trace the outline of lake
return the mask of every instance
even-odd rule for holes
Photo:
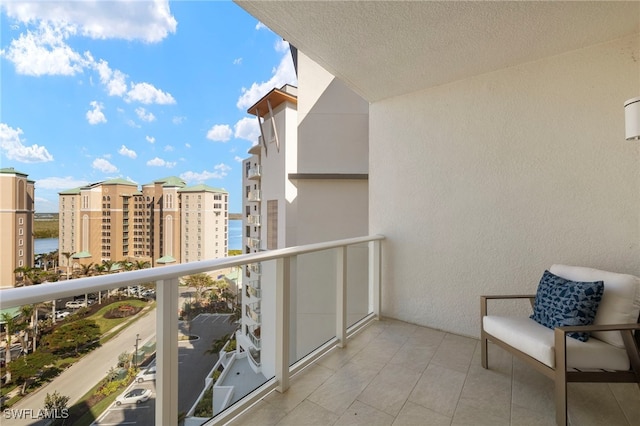
[[[228,232],[229,236],[229,250],[242,250],[242,220],[230,220]],[[58,238],[42,238],[34,240],[34,254],[43,254],[52,252],[58,249]]]

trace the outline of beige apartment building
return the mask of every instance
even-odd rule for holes
[[[33,225],[35,208],[34,203],[34,181],[28,179],[28,175],[11,168],[1,168],[0,173],[0,288],[10,288],[16,285],[16,275],[13,271],[21,267],[33,267],[34,259],[34,248]]]
[[[228,194],[225,190],[202,185],[187,187],[186,183],[178,177],[173,176],[153,181],[140,187],[136,183],[121,179],[115,179],[92,184],[59,193],[60,211],[59,248],[61,267],[77,268],[84,264],[99,264],[103,261],[147,261],[153,266],[175,263],[180,263],[226,256],[228,245]]]

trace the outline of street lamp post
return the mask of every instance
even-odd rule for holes
[[[137,357],[138,351],[138,344],[141,339],[139,338],[139,334],[136,334],[135,348],[134,357],[134,368],[136,368],[137,370],[138,365],[138,361]]]

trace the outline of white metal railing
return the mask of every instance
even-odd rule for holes
[[[260,275],[262,272],[262,267],[260,263],[253,263],[249,265],[249,269],[252,274]]]
[[[248,172],[248,179],[260,178],[262,170],[261,169],[261,165],[257,165],[255,166],[250,168]]]
[[[262,193],[261,195],[261,190],[250,190],[248,194],[248,201],[254,202],[258,202],[261,201]]]
[[[260,248],[261,240],[258,238],[248,237],[247,240],[247,245],[251,248],[258,249]]]
[[[260,226],[261,224],[261,216],[259,215],[249,215],[247,219],[247,223],[253,225]]]
[[[290,377],[335,346],[345,347],[347,336],[380,315],[381,243],[384,238],[381,234],[319,243],[223,258],[82,278],[47,284],[0,290],[0,309],[4,309],[112,289],[136,285],[142,282],[156,282],[156,400],[155,419],[178,419],[178,303],[179,279],[184,276],[236,267],[250,264],[251,271],[260,270],[260,262],[275,260],[276,270],[275,310],[276,314],[276,377],[212,419],[209,424],[220,424],[228,421],[274,389],[283,392],[288,389]],[[292,366],[290,362],[290,274],[290,265],[299,255],[335,249],[337,253],[337,288],[336,337]],[[368,277],[369,283],[369,315],[347,330],[346,301],[347,275],[347,246],[369,243]]]

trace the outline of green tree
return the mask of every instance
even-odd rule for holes
[[[14,379],[23,383],[22,385],[21,394],[24,395],[28,385],[39,372],[46,366],[53,363],[55,356],[49,352],[41,351],[37,351],[20,358],[11,363],[9,368]]]
[[[67,281],[69,278],[69,274],[70,264],[71,264],[70,259],[73,253],[69,252],[62,252],[62,254],[66,259],[66,277]]]
[[[6,312],[2,314],[2,319],[5,324],[6,340],[5,356],[5,360],[7,371],[5,381],[7,383],[11,382],[12,378],[11,373],[9,366],[11,362],[11,352],[10,352],[13,334],[20,331],[22,325],[11,315]]]
[[[226,343],[226,342],[230,340],[231,334],[227,334],[215,340],[212,343],[212,344],[211,348],[204,352],[207,354],[219,354],[219,353],[222,349]]]
[[[214,284],[214,280],[208,274],[202,273],[191,275],[184,279],[184,283],[188,286],[196,289],[195,301],[197,302],[201,299],[204,289],[212,287]]]
[[[56,329],[50,334],[44,337],[42,342],[51,352],[60,354],[67,353],[72,350],[77,354],[81,346],[94,342],[100,337],[100,330],[95,321],[87,319],[81,319],[61,326]]]
[[[47,393],[45,397],[44,404],[44,409],[50,411],[58,410],[59,411],[66,409],[70,397],[62,395],[56,390],[51,394]]]

